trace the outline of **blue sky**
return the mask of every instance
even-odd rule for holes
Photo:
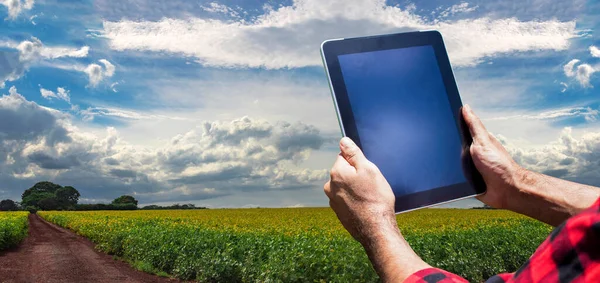
[[[235,1],[154,1],[144,0],[102,1],[1,0],[0,9],[0,198],[19,199],[22,191],[41,179],[77,187],[87,202],[107,201],[125,193],[135,195],[143,204],[186,202],[213,207],[280,206],[326,206],[322,188],[337,152],[338,128],[318,50],[324,39],[437,28],[444,36],[463,101],[471,104],[489,129],[503,142],[519,163],[530,169],[589,184],[600,185],[600,124],[598,120],[600,101],[600,39],[598,35],[600,4],[596,1],[401,1],[359,0]],[[460,206],[478,205],[474,200],[453,204]]]

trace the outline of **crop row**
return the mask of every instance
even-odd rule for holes
[[[377,277],[360,245],[349,236],[329,209],[257,209],[235,210],[114,212],[41,212],[40,215],[49,221],[72,230],[92,240],[103,251],[123,258],[141,270],[205,282],[298,282],[321,281],[344,282],[378,282]],[[550,227],[527,218],[502,211],[428,209],[398,216],[399,225],[408,242],[428,263],[461,275],[473,282],[482,281],[497,273],[514,271],[523,264],[550,231]]]

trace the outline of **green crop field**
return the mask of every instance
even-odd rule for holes
[[[27,235],[28,231],[28,212],[0,212],[0,251],[5,249],[16,245],[22,241]]]
[[[296,209],[243,209],[227,210],[96,212],[39,212],[40,216],[51,222],[70,229],[92,240],[103,251],[123,258],[139,269],[149,272],[200,281],[234,282],[377,282],[378,278],[360,245],[352,239],[339,223],[333,212],[327,208],[300,208]],[[551,231],[551,227],[507,211],[486,210],[425,209],[397,216],[399,227],[410,244],[423,259],[433,265],[461,275],[473,282],[482,281],[497,273],[516,271],[528,258]]]

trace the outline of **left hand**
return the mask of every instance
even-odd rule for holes
[[[350,139],[346,137],[340,141],[341,152],[331,170],[331,180],[324,185],[325,194],[330,198],[330,205],[343,225],[350,233],[356,239],[364,245],[386,231],[397,230],[397,226],[394,208],[395,196],[390,186],[376,165],[368,161],[358,146]]]

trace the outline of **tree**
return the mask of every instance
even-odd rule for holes
[[[70,186],[66,186],[66,187],[61,188],[56,191],[55,194],[56,199],[61,207],[61,208],[65,209],[69,209],[77,204],[80,196],[80,193],[74,188]]]
[[[114,200],[113,200],[112,204],[118,205],[123,204],[133,204],[137,206],[138,205],[138,201],[133,197],[128,195],[123,195]]]
[[[0,201],[0,211],[15,211],[19,210],[19,206],[13,200],[7,199],[5,200]]]
[[[70,186],[63,187],[57,184],[45,181],[36,183],[32,188],[26,190],[22,195],[22,206],[34,210],[38,208],[44,210],[64,210],[73,209],[79,200],[80,194],[76,189]]]
[[[62,188],[62,186],[49,182],[45,181],[43,182],[39,182],[29,189],[28,189],[22,194],[22,198],[24,199],[29,196],[33,194],[40,193],[50,193],[54,194],[58,189]]]
[[[39,207],[39,202],[45,199],[52,198],[56,197],[54,193],[46,192],[34,192],[27,195],[27,196],[22,199],[22,205],[25,207],[30,207],[28,206],[35,207]]]
[[[38,203],[38,207],[42,210],[47,210],[45,211],[52,210],[58,210],[62,208],[60,203],[55,197],[51,197],[49,198],[45,198],[39,201]]]

